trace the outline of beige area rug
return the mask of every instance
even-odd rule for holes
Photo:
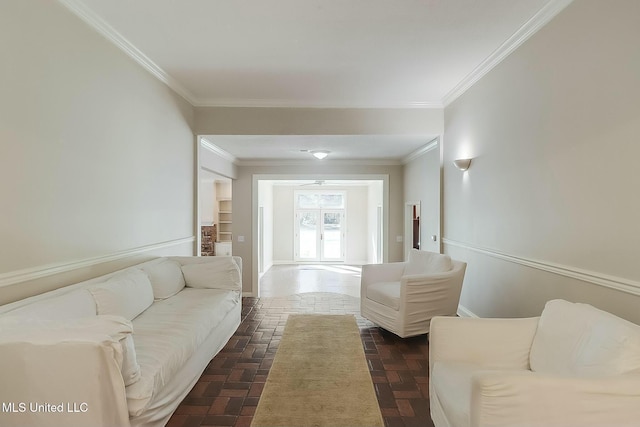
[[[304,427],[308,426],[337,427],[383,427],[384,424],[367,364],[357,324],[353,315],[292,315],[288,317],[285,329],[252,422],[251,427]]]

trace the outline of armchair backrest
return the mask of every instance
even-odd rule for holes
[[[402,275],[411,275],[435,273],[443,273],[451,270],[453,266],[452,263],[451,258],[447,255],[431,252],[411,249],[406,266]]]
[[[547,303],[541,315],[533,341],[530,354],[530,366],[533,371],[555,374],[572,375],[617,375],[632,372],[640,373],[640,326],[634,324],[587,304],[573,303],[562,300],[552,300]]]

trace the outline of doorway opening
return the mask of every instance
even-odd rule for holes
[[[408,255],[411,249],[416,249],[420,250],[421,246],[420,233],[420,226],[421,204],[418,200],[418,202],[407,202],[405,205],[405,215],[404,228],[405,232],[404,243],[404,257],[406,261],[408,259]]]
[[[280,265],[357,266],[368,263],[381,263],[387,257],[388,203],[388,175],[349,175],[333,176],[321,175],[305,176],[253,175],[254,199],[254,234],[257,238],[253,245],[254,267],[252,294],[260,297],[260,281],[263,276],[267,277],[271,267]]]
[[[223,255],[224,256],[231,256],[232,216],[231,179],[217,174],[205,168],[201,168],[199,176],[199,214],[200,242],[198,255],[205,256]]]

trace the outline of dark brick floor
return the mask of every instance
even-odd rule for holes
[[[280,298],[243,298],[243,322],[225,347],[209,364],[202,376],[171,418],[167,426],[173,427],[224,426],[249,427],[277,349],[289,313],[312,313],[355,314],[361,331],[361,337],[383,417],[387,427],[428,427],[433,425],[429,412],[428,387],[428,341],[425,335],[408,339],[401,339],[394,335],[378,328],[359,316],[358,299],[346,295],[323,293],[309,293]]]

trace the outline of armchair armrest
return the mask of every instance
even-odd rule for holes
[[[435,362],[443,360],[457,362],[472,363],[488,369],[529,369],[529,357],[531,345],[536,331],[539,318],[500,319],[496,318],[476,318],[434,317],[431,321],[429,337],[430,346],[429,363],[431,372]]]
[[[522,426],[566,427],[637,426],[640,419],[640,374],[605,377],[566,377],[544,374],[528,371],[480,371],[473,376],[470,421],[470,425],[475,427]]]
[[[375,264],[362,265],[361,282],[361,294],[363,298],[366,294],[366,287],[372,283],[381,282],[391,282],[400,281],[406,265],[406,262],[393,262],[395,263]]]

